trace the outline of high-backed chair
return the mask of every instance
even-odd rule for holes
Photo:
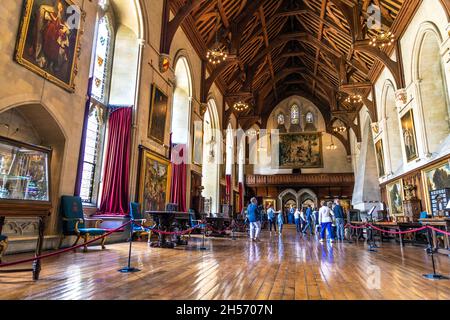
[[[63,235],[60,241],[60,247],[65,236],[74,235],[78,237],[72,246],[76,246],[78,242],[82,237],[85,243],[88,241],[89,237],[97,237],[104,234],[108,231],[99,227],[99,224],[103,221],[100,219],[85,218],[83,212],[81,198],[77,196],[62,196],[60,209],[63,222]],[[90,228],[86,226],[86,221],[95,221],[95,228]],[[102,249],[105,249],[106,236],[101,241]],[[87,252],[87,244],[84,247],[84,252]]]
[[[130,215],[131,219],[132,219],[140,224],[141,225],[133,224],[133,234],[136,234],[135,233],[140,235],[144,234],[148,234],[148,241],[149,243],[152,235],[152,228],[147,226],[142,225],[146,222],[146,220],[143,216],[140,210],[140,204],[136,202],[130,202]]]
[[[0,235],[0,264],[1,262],[2,256],[6,250],[8,245],[8,237],[3,235]]]

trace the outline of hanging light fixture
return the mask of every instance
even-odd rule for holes
[[[395,38],[394,34],[390,31],[386,31],[388,32],[382,30],[382,31],[371,37],[369,44],[370,46],[377,47],[380,49],[393,45]]]
[[[345,102],[353,104],[360,103],[362,102],[362,96],[358,94],[351,94],[353,95],[349,95],[345,100]]]
[[[248,109],[249,108],[249,104],[241,101],[236,102],[233,106],[233,107],[236,111],[241,112]]]
[[[331,141],[330,145],[329,145],[325,148],[328,150],[336,150],[337,148],[338,147],[334,144],[333,140],[333,136],[331,134]]]
[[[216,8],[216,24],[215,28],[216,36],[215,34],[216,39],[214,44],[212,48],[207,51],[206,57],[210,63],[215,64],[213,65],[219,64],[227,59],[227,53],[223,48],[222,50],[222,45],[219,41],[218,31],[219,27],[219,14]]]

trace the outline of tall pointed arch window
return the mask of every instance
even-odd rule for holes
[[[291,112],[291,124],[295,125],[299,125],[300,113],[299,106],[297,104],[293,104],[291,107],[290,114]]]
[[[91,96],[101,103],[106,104],[107,102],[109,87],[109,81],[111,70],[111,66],[112,36],[112,29],[111,20],[108,15],[105,14],[102,18],[99,19],[97,27],[97,37],[95,47],[93,74],[93,79],[91,91]]]

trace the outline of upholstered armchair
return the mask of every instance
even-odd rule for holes
[[[97,237],[104,234],[108,231],[98,227],[102,221],[101,219],[93,219],[84,217],[82,206],[81,198],[77,196],[61,196],[61,212],[63,223],[63,234],[61,238],[59,247],[60,247],[65,236],[74,235],[78,237],[72,246],[77,245],[78,241],[82,238],[84,239],[84,243],[88,242],[89,237]],[[92,229],[86,226],[86,221],[95,221],[95,225]],[[102,249],[105,249],[106,236],[101,241]],[[84,252],[87,252],[87,244],[84,247]]]
[[[140,236],[144,234],[148,234],[148,242],[150,243],[151,238],[152,234],[152,227],[144,226],[144,224],[146,221],[143,216],[140,210],[140,204],[136,202],[130,202],[130,215],[131,219],[139,223],[141,225],[134,224],[132,225],[133,229],[133,235],[136,234]]]
[[[0,262],[1,264],[2,256],[6,250],[8,245],[8,238],[6,236],[2,235],[0,235]]]

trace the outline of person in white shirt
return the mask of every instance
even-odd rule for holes
[[[327,232],[327,238],[332,242],[333,242],[332,229],[333,214],[331,210],[327,205],[325,201],[321,201],[321,207],[319,210],[319,223],[321,226],[321,234],[320,232],[321,237],[320,242],[323,242],[325,238],[325,229]]]
[[[301,232],[301,226],[300,215],[300,211],[296,207],[294,214],[294,219],[296,227],[297,232]]]

